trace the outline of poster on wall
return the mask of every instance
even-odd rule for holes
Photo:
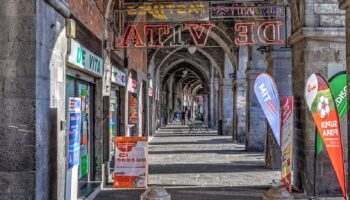
[[[282,183],[284,183],[290,193],[292,190],[292,159],[293,153],[292,149],[293,143],[293,96],[287,96],[282,99],[282,103],[281,126],[282,127],[281,138],[282,161],[281,175],[282,179],[281,178]]]
[[[345,93],[347,93],[346,89],[347,89],[346,83],[347,79],[346,77],[346,73],[345,71],[339,73],[335,75],[329,80],[329,84],[334,96],[339,116],[340,120],[344,119],[346,115],[347,111],[347,97],[346,99],[347,94]],[[318,156],[319,154],[323,148],[324,144],[323,145],[322,139],[318,131],[317,134],[317,147],[316,151]]]
[[[273,131],[274,137],[277,143],[280,145],[280,118],[280,109],[279,96],[276,85],[274,81],[271,76],[265,73],[262,73],[256,78],[254,86],[254,91],[259,102],[268,121],[270,126]]]
[[[81,99],[79,98],[69,98],[69,137],[68,158],[68,168],[71,168],[79,164],[80,156],[80,142],[81,122]]]
[[[131,94],[130,96],[129,94],[129,124],[137,124],[138,122],[138,103],[136,95]]]
[[[148,168],[147,164],[148,152],[148,141],[147,137],[118,137],[116,140],[115,160],[114,177],[114,188],[145,188],[147,185]]]
[[[319,131],[326,150],[328,154],[339,183],[341,189],[343,194],[344,198],[347,199],[347,194],[345,174],[343,151],[341,133],[339,117],[334,97],[328,83],[321,75],[316,73],[311,75],[308,80],[305,89],[305,94],[306,100],[308,107],[311,112],[318,131]]]

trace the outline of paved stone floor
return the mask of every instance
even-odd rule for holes
[[[216,132],[212,131],[208,134],[189,134],[187,130],[175,124],[164,129],[160,130],[150,143],[149,150],[150,157],[149,174],[149,185],[160,185],[166,187],[167,191],[171,194],[172,200],[229,200],[249,200],[262,199],[262,194],[271,186],[272,180],[280,178],[280,172],[265,168],[263,154],[259,153],[249,153],[244,151],[244,145],[237,144],[233,144],[230,136],[218,136]],[[97,200],[119,199],[136,200],[140,199],[140,195],[145,190],[123,190],[105,189],[97,196]]]

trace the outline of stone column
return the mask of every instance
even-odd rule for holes
[[[214,110],[213,108],[213,112],[214,120],[213,118],[214,128],[217,129],[218,129],[219,115],[219,82],[218,78],[215,77],[214,79],[214,83],[213,100],[213,104],[214,104],[213,106]]]
[[[235,116],[234,129],[236,131],[234,139],[234,141],[238,143],[245,144],[245,137],[247,129],[246,118],[246,105],[247,107],[246,101],[247,87],[246,80],[237,79],[234,81],[235,89],[235,107],[236,107],[234,115]]]
[[[350,77],[350,42],[349,44],[350,38],[350,1],[348,0],[339,0],[340,8],[340,9],[345,10],[346,14],[345,13],[346,19],[345,18],[346,23],[346,67],[347,77]],[[350,146],[350,138],[349,136],[341,138],[344,140],[346,138],[347,145],[345,146],[347,151],[344,151],[348,154],[344,157],[347,159],[347,168],[349,171],[350,167],[350,162],[349,164],[350,156],[349,148]],[[347,103],[349,106],[350,100],[350,79],[347,79]],[[349,188],[350,180],[350,173],[348,173],[347,175],[348,195],[350,192],[350,186]],[[347,131],[348,134],[350,131],[350,123],[348,120],[346,123]],[[348,105],[347,115],[347,119],[350,119],[350,108]]]
[[[215,100],[214,96],[215,98],[215,94],[214,81],[212,77],[210,80],[210,86],[209,84],[210,90],[209,88],[210,95],[209,93],[210,103],[210,117],[209,117],[210,119],[209,124],[210,128],[214,128],[215,126],[215,121],[214,123],[215,117]]]
[[[204,119],[208,119],[208,115],[209,103],[208,94],[204,94],[203,97],[203,105],[204,115]]]
[[[247,124],[246,123],[246,97],[247,91],[246,76],[246,72],[248,64],[248,47],[244,46],[246,47],[240,47],[239,52],[239,65],[237,70],[235,74],[235,78],[233,83],[234,85],[234,120],[234,131],[235,131],[233,139],[236,142],[245,144],[245,137],[247,129],[246,128]]]
[[[0,108],[0,186],[0,199],[64,199],[65,175],[66,158],[65,153],[66,140],[64,127],[65,117],[65,58],[67,50],[67,40],[65,32],[65,17],[42,0],[36,1],[2,1],[0,8],[0,29],[1,50],[0,55],[0,97],[1,101]]]
[[[321,153],[322,155],[318,156],[318,163],[323,162],[317,169],[316,181],[314,181],[315,143],[315,126],[311,115],[306,104],[304,91],[306,82],[311,74],[317,72],[327,78],[330,70],[336,64],[341,64],[345,66],[345,29],[341,27],[344,26],[344,16],[338,9],[337,2],[333,1],[311,1],[305,4],[305,8],[299,16],[295,9],[297,6],[294,1],[289,1],[291,6],[292,14],[293,33],[288,42],[292,47],[292,90],[294,97],[294,186],[305,191],[309,195],[317,194],[318,195],[331,195],[339,194],[339,188],[334,171],[329,163],[329,159],[324,159],[327,157],[325,152]],[[318,190],[314,191],[315,187]]]
[[[257,50],[253,49],[252,52],[252,60],[250,66],[246,73],[248,87],[247,85],[247,114],[246,112],[247,118],[247,124],[246,147],[248,151],[253,151],[260,152],[264,151],[265,144],[266,130],[266,118],[263,112],[254,92],[254,83],[258,75],[266,70],[266,67],[264,61],[263,55]]]
[[[161,120],[160,118],[161,124],[162,127],[166,126],[166,124],[168,117],[166,112],[167,106],[167,92],[163,90],[161,93],[161,103],[160,114]]]
[[[168,100],[167,107],[166,109],[168,113],[167,112],[168,116],[168,122],[171,123],[173,122],[173,107],[174,101],[173,103],[174,97],[173,99],[174,91],[173,83],[174,79],[174,75],[170,76],[168,82],[167,81],[168,93],[168,97],[167,95]]]
[[[168,102],[166,110],[167,110],[168,117],[168,121],[170,124],[173,120],[172,119],[171,111],[172,107],[172,102],[173,98],[172,95],[172,91],[169,91],[167,94]]]
[[[222,99],[223,105],[222,115],[223,125],[223,135],[233,135],[233,108],[234,104],[233,99],[233,88],[232,79],[230,78],[226,78],[224,79],[223,80],[222,90],[223,96],[223,101]]]
[[[224,109],[223,102],[223,78],[220,78],[218,81],[218,105],[217,103],[218,109],[218,135],[223,135],[223,107]]]
[[[230,60],[227,55],[225,55],[224,70],[224,77],[221,81],[222,103],[221,101],[222,111],[222,123],[223,135],[232,135],[233,137],[233,113],[234,105],[233,96],[234,98],[233,91],[233,86],[232,79],[234,75],[234,71],[233,66]]]

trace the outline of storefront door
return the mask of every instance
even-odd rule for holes
[[[113,177],[114,170],[115,160],[114,162],[115,154],[115,141],[116,137],[120,135],[120,122],[118,96],[119,91],[115,90],[111,92],[110,106],[109,111],[110,111],[109,116],[109,125],[110,123],[109,132],[109,175],[108,182],[111,183],[113,182],[114,175]]]
[[[149,132],[148,135],[151,136],[153,135],[153,99],[150,95],[149,100],[149,105],[150,103],[149,108],[149,130],[148,128]]]
[[[67,104],[70,97],[81,97],[81,119],[80,152],[79,171],[78,176],[79,180],[79,184],[78,188],[80,189],[84,186],[90,181],[91,175],[91,164],[90,164],[92,156],[92,150],[93,144],[91,139],[93,134],[93,127],[92,112],[93,104],[92,106],[93,92],[93,85],[89,83],[83,81],[71,76],[67,75],[66,80],[66,98]]]

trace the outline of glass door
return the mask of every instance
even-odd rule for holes
[[[82,109],[81,114],[82,118],[81,131],[80,154],[79,175],[79,184],[81,187],[85,183],[89,181],[89,172],[90,166],[89,168],[90,152],[91,152],[89,147],[90,145],[90,141],[91,129],[90,125],[91,117],[91,106],[90,102],[91,96],[91,92],[90,85],[86,83],[79,80],[77,82],[77,93],[76,95],[81,98],[82,104]]]
[[[114,172],[114,167],[115,161],[114,163],[115,153],[115,140],[118,134],[118,106],[116,94],[113,92],[112,92],[110,101],[109,116],[109,148],[110,152],[109,161],[109,179],[108,177],[109,182],[113,182],[114,178],[113,176]]]
[[[80,152],[79,167],[78,176],[79,180],[79,184],[78,188],[83,187],[89,180],[90,182],[91,172],[90,167],[93,143],[90,139],[93,133],[92,108],[92,100],[93,88],[92,84],[87,83],[72,76],[66,75],[66,113],[68,113],[68,109],[69,105],[68,105],[70,97],[81,97],[81,121],[80,144]],[[68,114],[67,115],[68,120]]]

